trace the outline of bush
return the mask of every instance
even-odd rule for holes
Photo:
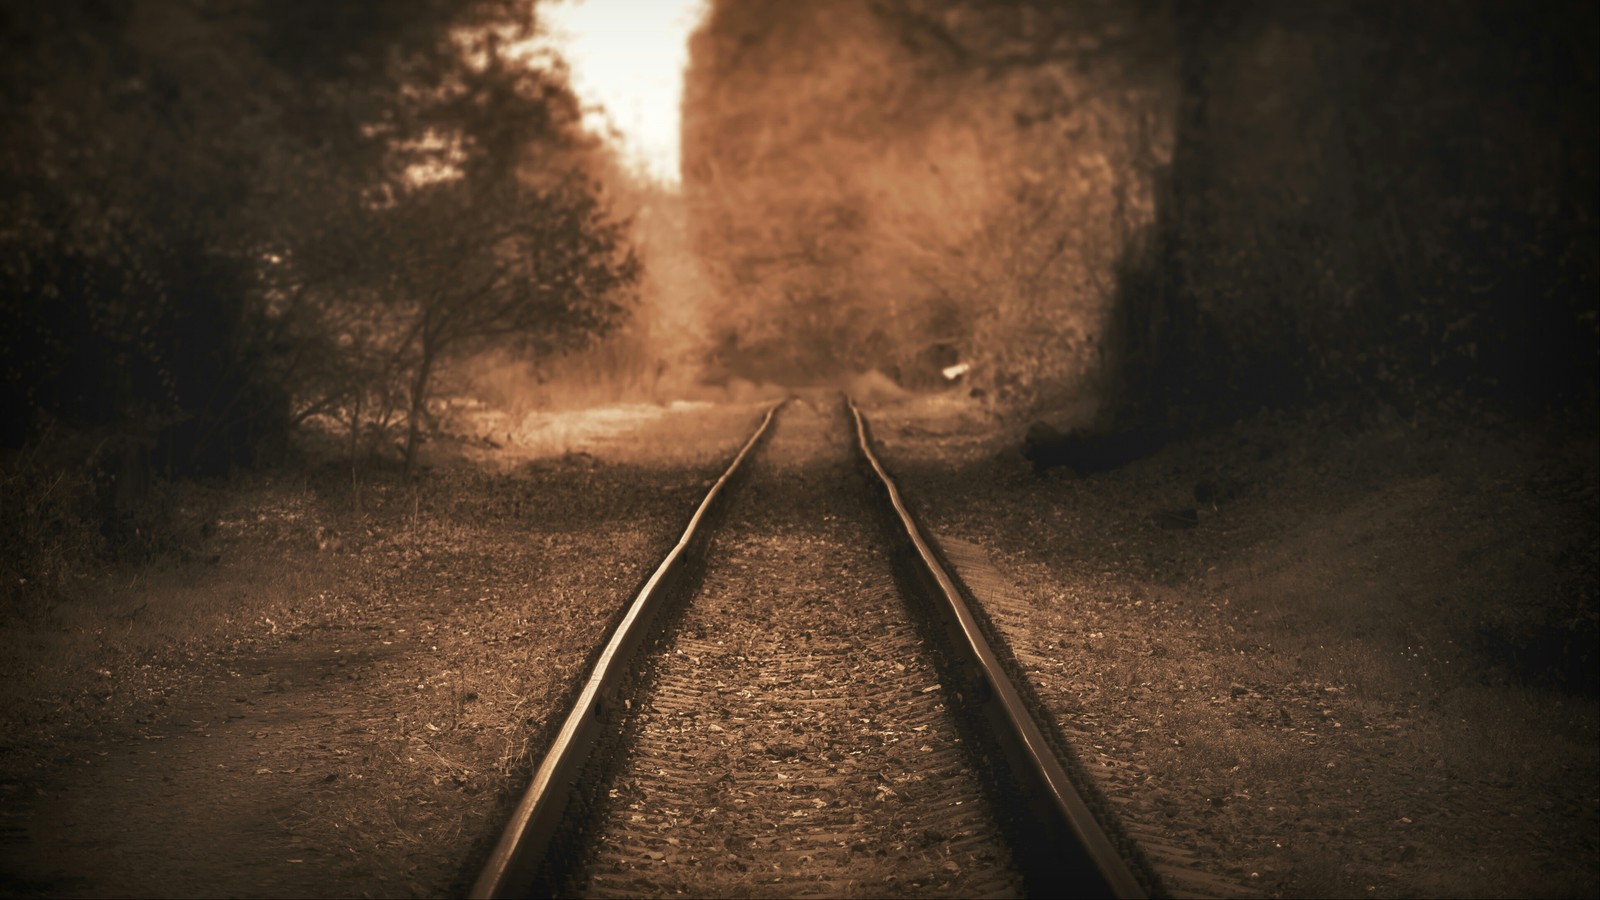
[[[1157,219],[1156,252],[1127,268],[1124,284],[1137,294],[1156,284],[1166,295],[1147,302],[1163,339],[1134,347],[1138,365],[1165,367],[1140,387],[1157,407],[1174,398],[1199,419],[1229,418],[1265,405],[1344,401],[1466,411],[1488,404],[1531,415],[1596,403],[1600,322],[1596,317],[1596,60],[1584,37],[1596,29],[1594,4],[1545,4],[1523,16],[1495,3],[1367,5],[1210,4],[1179,3],[1181,100],[1170,178]]]
[[[0,598],[7,612],[16,612],[27,598],[57,596],[72,575],[80,573],[105,549],[106,540],[96,516],[97,487],[93,469],[87,465],[63,466],[60,459],[77,455],[60,446],[60,429],[48,429],[43,438],[19,451],[8,451],[0,465],[0,558],[5,561],[0,570]]]

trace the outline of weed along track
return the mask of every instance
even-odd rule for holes
[[[1143,895],[1151,882],[1106,835],[1077,794],[1044,732],[1033,721],[955,585],[906,512],[891,481],[873,456],[866,422],[855,409],[832,398],[809,396],[771,411],[696,514],[687,534],[649,582],[611,640],[473,891],[475,897],[544,894],[597,896],[886,896]]]

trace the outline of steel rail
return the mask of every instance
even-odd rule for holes
[[[680,538],[635,597],[601,653],[575,703],[468,895],[472,898],[497,898],[523,895],[541,863],[564,814],[577,779],[600,738],[604,714],[633,663],[667,597],[689,559],[702,527],[719,496],[766,433],[786,400],[769,407],[761,423],[703,499]]]
[[[865,417],[852,399],[845,399],[854,418],[858,449],[879,480],[903,532],[900,543],[912,550],[897,561],[915,567],[936,615],[940,618],[953,653],[966,658],[956,665],[979,684],[964,701],[975,706],[1013,778],[1019,782],[1037,830],[1031,836],[1049,870],[1039,879],[1051,889],[1069,890],[1071,896],[1145,897],[1145,891],[1078,791],[984,633],[964,595],[908,509],[895,482],[877,456]]]

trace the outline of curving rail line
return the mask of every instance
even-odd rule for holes
[[[987,726],[983,732],[1005,762],[1029,810],[1029,832],[1016,836],[1034,845],[1035,866],[1045,865],[1046,870],[1032,872],[1032,881],[1046,892],[1069,891],[1074,896],[1144,897],[1146,892],[1079,793],[989,641],[956,582],[931,546],[907,507],[893,479],[874,452],[869,426],[859,407],[847,400],[855,425],[858,448],[892,509],[897,541],[906,550],[898,556],[946,632],[946,645],[959,659],[955,666],[969,686],[963,700]]]
[[[618,688],[625,678],[639,649],[646,644],[659,613],[683,581],[696,553],[704,546],[710,518],[718,501],[763,438],[787,400],[770,407],[758,427],[702,501],[679,540],[638,593],[604,649],[579,696],[468,896],[475,898],[522,896],[537,870],[567,808],[574,786],[600,739],[607,707],[615,702]]]
[[[844,399],[854,423],[856,453],[884,502],[878,505],[894,543],[896,576],[925,612],[925,624],[951,704],[963,716],[962,731],[992,771],[988,773],[1011,820],[1007,832],[1031,895],[1143,897],[1150,879],[1139,879],[1082,798],[1052,745],[1050,729],[1039,724],[985,632],[985,624],[906,505],[895,482],[877,456],[867,419],[849,398]],[[583,805],[573,802],[604,740],[622,688],[665,617],[660,612],[691,589],[695,567],[701,564],[718,503],[767,434],[784,403],[774,405],[699,506],[681,538],[640,591],[606,645],[549,752],[545,756],[469,895],[477,898],[524,896],[535,884],[565,817]]]

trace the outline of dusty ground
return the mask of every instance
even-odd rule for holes
[[[1265,895],[1400,896],[1594,895],[1600,888],[1600,759],[1595,692],[1596,447],[1398,422],[1259,421],[1092,479],[1034,475],[969,407],[921,400],[877,409],[890,460],[941,533],[982,546],[1038,613],[1018,639],[1059,662],[1034,671],[1041,694],[1108,765],[1105,789],[1130,795],[1126,816],[1190,838],[1204,865]],[[86,578],[68,599],[6,612],[0,668],[0,893],[18,896],[427,896],[462,893],[471,875],[462,862],[481,853],[554,712],[609,620],[671,541],[715,471],[756,418],[751,406],[681,409],[648,422],[619,412],[602,428],[580,415],[480,429],[487,441],[446,447],[421,485],[376,473],[354,491],[347,468],[255,478],[228,488],[191,488],[179,499],[207,534],[185,557]],[[1182,528],[1169,513],[1192,507],[1199,525]]]
[[[348,467],[259,477],[220,491],[189,487],[179,499],[210,535],[178,560],[86,578],[70,598],[12,613],[3,623],[6,653],[0,668],[0,894],[23,896],[432,896],[463,893],[500,819],[497,803],[514,797],[556,708],[609,622],[672,543],[710,482],[757,419],[759,405],[551,416],[534,442],[436,445],[433,470],[415,487],[392,473],[373,473],[354,491]]]
[[[1057,469],[1040,478],[1011,448],[996,442],[979,412],[947,397],[878,407],[888,457],[939,533],[984,547],[1035,612],[1011,638],[1041,661],[1031,676],[1130,823],[1196,847],[1200,866],[1269,896],[1593,896],[1600,888],[1600,778],[1596,691],[1597,450],[1593,441],[1559,441],[1390,419],[1355,424],[1317,417],[1250,423],[1099,476],[1079,478]]]

